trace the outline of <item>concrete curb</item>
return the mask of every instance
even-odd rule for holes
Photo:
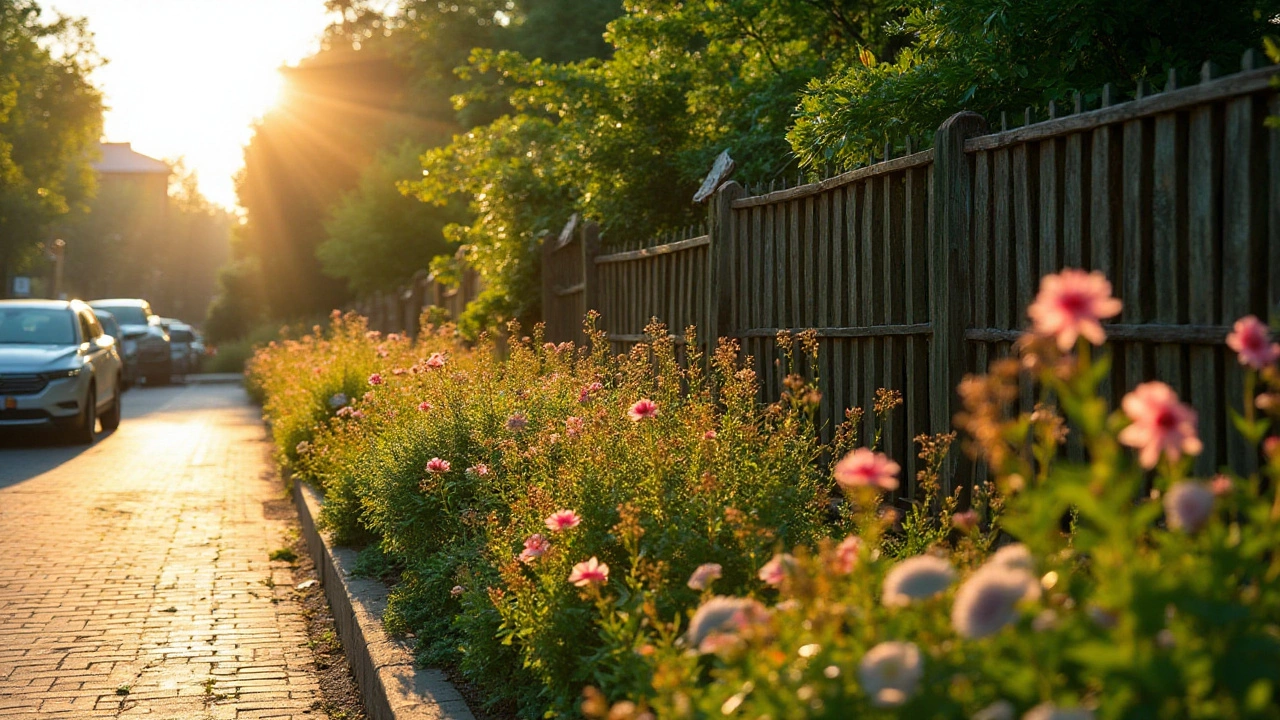
[[[193,373],[183,376],[183,383],[194,385],[219,384],[239,384],[243,383],[244,378],[243,374],[235,373]]]
[[[334,547],[318,531],[315,523],[322,502],[318,493],[307,484],[295,481],[293,494],[304,536],[332,610],[342,643],[362,694],[366,710],[372,720],[475,720],[464,698],[440,670],[416,668],[408,641],[389,637],[383,629],[381,619],[386,606],[388,589],[378,581],[350,576],[358,553],[348,548]]]

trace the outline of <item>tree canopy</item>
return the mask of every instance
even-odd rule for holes
[[[92,153],[102,129],[102,95],[88,77],[100,62],[84,21],[63,17],[47,18],[36,0],[0,0],[0,123],[0,283],[28,266],[47,237],[50,223],[86,201],[93,191]]]

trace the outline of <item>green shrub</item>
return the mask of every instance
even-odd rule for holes
[[[456,665],[493,705],[529,718],[583,715],[616,719],[741,717],[1280,718],[1275,698],[1280,661],[1280,440],[1264,438],[1280,415],[1280,351],[1257,320],[1242,319],[1229,341],[1250,365],[1236,428],[1265,452],[1260,472],[1190,479],[1191,457],[1200,452],[1196,416],[1162,383],[1141,384],[1113,411],[1098,392],[1110,360],[1093,349],[1120,305],[1100,275],[1066,271],[1045,279],[1020,360],[1007,358],[961,383],[961,427],[990,479],[968,493],[969,510],[939,491],[953,434],[917,438],[924,467],[908,512],[889,512],[884,492],[898,487],[900,467],[855,435],[863,413],[855,408],[825,448],[811,420],[818,398],[813,380],[791,374],[779,401],[761,406],[755,374],[730,341],[704,359],[690,330],[685,367],[676,363],[676,344],[658,324],[629,355],[610,357],[604,337],[591,330],[591,348],[551,345],[511,327],[509,357],[500,360],[486,340],[464,348],[448,326],[413,341],[367,333],[358,317],[336,318],[330,330],[265,346],[250,365],[284,462],[326,490],[322,522],[342,541],[377,544],[381,564],[401,569],[384,620],[392,630],[416,632],[420,661]],[[817,348],[815,335],[779,338],[793,366]],[[881,424],[901,401],[882,390],[872,411]],[[1024,386],[1040,392],[1036,408],[1017,408]],[[335,410],[327,400],[341,391],[349,403]]]

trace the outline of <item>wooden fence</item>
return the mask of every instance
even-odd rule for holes
[[[370,328],[385,333],[400,333],[416,337],[422,312],[434,307],[445,319],[456,320],[470,302],[476,298],[482,289],[482,284],[477,272],[464,262],[460,253],[457,258],[460,271],[460,279],[456,285],[440,282],[436,276],[424,270],[419,270],[407,284],[389,292],[379,292],[362,298],[353,303],[351,309],[366,317]]]
[[[599,256],[583,230],[549,250],[543,306],[550,340],[575,340],[585,308],[600,310],[604,327],[619,352],[639,339],[649,317],[659,317],[675,331],[693,323],[704,337],[733,336],[754,359],[767,398],[777,397],[783,375],[774,338],[780,329],[814,329],[821,340],[816,370],[825,392],[820,415],[828,433],[847,407],[871,408],[876,388],[900,389],[906,402],[885,431],[885,450],[915,475],[914,435],[949,430],[958,405],[954,389],[961,377],[1010,352],[1042,275],[1067,267],[1098,269],[1109,277],[1126,310],[1108,329],[1116,359],[1108,387],[1115,400],[1140,380],[1162,378],[1199,409],[1206,448],[1197,468],[1202,473],[1226,461],[1247,470],[1257,459],[1228,435],[1224,409],[1242,402],[1242,374],[1223,342],[1234,320],[1250,312],[1274,320],[1280,307],[1280,136],[1264,126],[1267,115],[1279,112],[1272,67],[1255,69],[1249,52],[1239,73],[1215,79],[1208,70],[1185,88],[1173,74],[1158,94],[1141,87],[1135,100],[1115,104],[1104,89],[1102,107],[1063,115],[1051,104],[1047,120],[991,132],[984,117],[961,112],[939,127],[931,149],[884,160],[819,182],[752,196],[734,181],[719,186],[708,207],[708,233],[637,250]],[[955,469],[962,480],[973,471],[962,464]]]

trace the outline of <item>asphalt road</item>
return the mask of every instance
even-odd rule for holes
[[[100,434],[94,446],[66,446],[51,435],[0,429],[0,717],[148,717],[185,719],[325,717],[300,607],[293,597],[288,563],[268,560],[272,550],[288,545],[296,518],[270,463],[269,448],[258,414],[238,385],[188,385],[130,390],[125,396],[124,418],[118,431]]]

